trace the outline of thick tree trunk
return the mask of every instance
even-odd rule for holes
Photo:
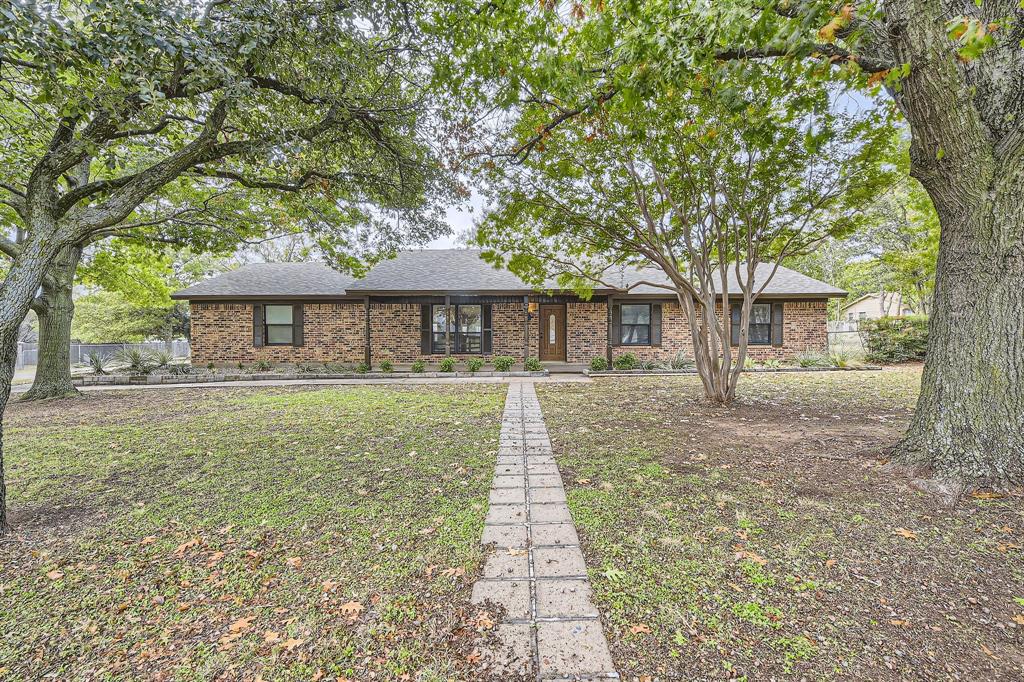
[[[78,393],[71,380],[70,357],[71,328],[74,314],[73,287],[75,274],[81,255],[81,247],[69,247],[62,250],[55,259],[48,270],[52,284],[44,285],[41,305],[36,307],[39,324],[38,359],[35,376],[31,389],[23,396],[22,400],[31,400],[72,396]]]
[[[17,353],[17,335],[18,325],[11,328],[0,328],[0,536],[4,535],[9,528],[6,511],[6,493],[2,418],[10,395]]]
[[[896,62],[911,64],[910,74],[893,95],[912,127],[911,171],[930,195],[940,220],[941,234],[925,368],[916,412],[907,434],[895,450],[894,459],[956,486],[1004,486],[1024,483],[1024,202],[1024,132],[1021,127],[1019,80],[1023,66],[1017,37],[997,33],[997,43],[974,61],[960,61],[944,27],[953,14],[974,6],[915,0],[890,0],[886,4],[890,41]],[[1003,1],[982,4],[978,10],[999,15],[1013,12],[1018,3]]]

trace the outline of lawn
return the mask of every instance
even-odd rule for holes
[[[9,487],[15,535],[0,544],[0,679],[265,679],[466,679],[480,636],[468,595],[482,557],[479,544],[495,460],[505,386],[444,387],[348,387],[341,389],[224,389],[90,393],[80,399],[9,407],[6,424]]]
[[[885,464],[885,449],[895,442],[911,415],[921,374],[916,368],[881,372],[745,375],[736,406],[725,409],[703,405],[695,377],[601,379],[592,384],[545,384],[537,388],[618,671],[627,679],[912,679],[1021,679],[1024,674],[1024,518],[1020,493],[991,499],[968,498],[951,507],[912,486],[904,475]]]

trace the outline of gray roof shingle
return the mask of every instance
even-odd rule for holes
[[[332,298],[371,294],[485,294],[489,293],[524,294],[534,290],[510,271],[496,269],[480,258],[479,250],[463,249],[407,251],[399,253],[396,258],[379,263],[362,279],[356,280],[321,263],[286,263],[252,264],[196,284],[173,294],[174,299],[191,299]],[[764,292],[764,296],[844,297],[847,292],[781,266]],[[648,268],[622,268],[605,276],[608,282],[622,288],[639,280],[663,283],[669,280],[659,269]],[[668,294],[668,290],[648,285],[641,285],[629,291],[635,295]],[[763,264],[757,267],[755,283],[768,275],[771,265]],[[740,291],[731,269],[728,278],[730,292]],[[597,288],[600,293],[609,289]]]

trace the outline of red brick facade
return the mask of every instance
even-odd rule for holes
[[[252,303],[192,302],[191,307],[192,323],[192,362],[197,365],[247,363],[264,360],[276,363],[318,362],[358,363],[364,361],[366,321],[363,302],[306,302],[303,307],[303,346],[253,346]],[[437,354],[422,355],[420,344],[421,306],[417,303],[370,303],[370,342],[373,365],[386,358],[396,364],[406,364],[421,358],[434,363],[444,356]],[[790,359],[798,352],[809,350],[823,351],[827,348],[826,300],[786,301],[783,313],[783,346],[749,346],[748,353],[753,360]],[[604,302],[567,301],[566,305],[566,362],[587,365],[593,358],[606,356],[608,339],[608,305]],[[509,355],[522,362],[527,333],[530,357],[538,356],[539,328],[536,313],[527,322],[523,302],[492,302],[493,353],[484,356]],[[680,350],[692,358],[692,347],[687,320],[677,302],[665,301],[662,305],[662,342],[660,346],[613,346],[612,356],[630,351],[643,360],[671,360]],[[473,355],[455,355],[461,359]]]

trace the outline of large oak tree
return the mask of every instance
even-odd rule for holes
[[[423,7],[406,2],[243,0],[232,1],[154,0],[145,2],[56,0],[0,7],[0,136],[0,201],[4,222],[16,224],[20,240],[2,237],[0,247],[12,260],[0,288],[0,416],[9,399],[18,327],[60,255],[121,225],[147,203],[171,216],[180,209],[169,195],[157,200],[173,183],[191,183],[210,195],[242,189],[293,196],[296,207],[306,209],[311,228],[333,229],[336,224],[393,235],[395,243],[444,230],[436,208],[450,191],[428,142],[424,81],[430,76],[416,27]],[[2,452],[0,446],[0,527],[6,526]]]
[[[479,103],[491,99],[503,113],[523,119],[522,137],[479,150],[520,159],[542,151],[546,136],[569,119],[589,116],[611,99],[641,100],[642,94],[698,81],[712,73],[728,73],[739,79],[754,61],[776,60],[800,75],[817,78],[823,88],[854,84],[865,90],[884,90],[912,129],[911,172],[932,199],[940,221],[941,233],[926,363],[918,405],[908,432],[895,450],[894,459],[959,488],[962,484],[1005,486],[1024,482],[1024,207],[1024,11],[1019,0],[877,0],[838,2],[827,0],[628,0],[596,0],[584,3],[473,3],[473,21],[461,20],[461,68],[468,68]]]

